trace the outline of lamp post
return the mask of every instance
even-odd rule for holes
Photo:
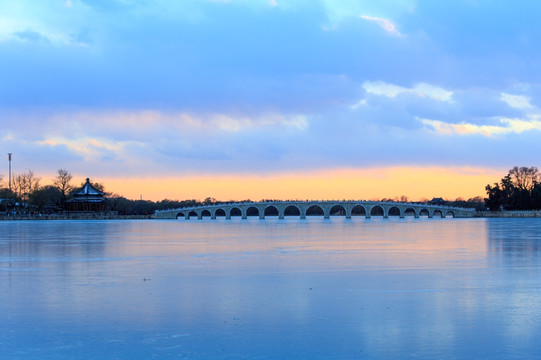
[[[11,167],[12,153],[8,153],[9,169],[8,184],[9,182],[9,189],[11,192]]]

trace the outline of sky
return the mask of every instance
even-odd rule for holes
[[[301,199],[372,199],[405,195],[415,200],[434,197],[455,198],[485,195],[484,186],[500,179],[512,166],[538,166],[541,147],[541,70],[541,4],[535,1],[451,0],[396,0],[392,1],[352,0],[40,0],[0,1],[0,150],[5,158],[0,165],[5,184],[8,171],[7,153],[13,153],[13,174],[31,170],[42,177],[42,184],[50,183],[59,168],[70,170],[78,184],[88,177],[105,185],[106,190],[131,198],[158,199]]]

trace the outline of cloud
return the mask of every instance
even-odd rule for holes
[[[305,8],[308,3],[316,6],[322,5],[324,12],[328,20],[333,24],[342,24],[359,18],[359,14],[383,14],[388,18],[398,18],[410,13],[415,9],[417,0],[402,0],[384,1],[362,0],[321,0],[317,2],[308,2],[301,0],[299,1],[290,1],[296,3]]]
[[[291,140],[300,137],[310,129],[308,117],[301,114],[290,114],[266,113],[255,116],[244,114],[225,113],[195,114],[168,112],[154,110],[136,111],[68,111],[58,114],[46,114],[42,113],[10,115],[13,126],[0,129],[0,145],[19,153],[21,148],[32,148],[61,149],[67,156],[56,156],[59,162],[65,157],[82,159],[78,164],[70,161],[68,165],[76,169],[87,166],[118,173],[125,172],[137,172],[142,163],[153,162],[156,171],[172,171],[171,166],[175,163],[184,168],[201,169],[213,162],[221,160],[220,168],[244,168],[247,162],[264,164],[263,160],[272,162],[280,158],[286,149],[295,143]],[[28,132],[30,126],[34,131]]]
[[[55,147],[63,146],[71,153],[82,159],[83,161],[90,162],[105,160],[119,162],[126,159],[125,149],[129,142],[125,142],[102,138],[92,138],[87,137],[83,138],[74,138],[70,139],[66,138],[49,138],[45,140],[36,142],[36,145]]]
[[[457,135],[479,134],[489,138],[498,136],[503,138],[507,135],[519,134],[538,130],[541,113],[536,107],[526,107],[530,103],[521,98],[510,98],[516,106],[512,107],[502,100],[501,91],[486,88],[456,89],[452,91],[426,83],[418,83],[411,87],[404,87],[380,81],[363,83],[362,88],[365,92],[364,96],[356,102],[350,103],[348,110],[364,124],[382,129],[386,128],[390,131],[423,129],[433,134],[446,135],[452,134]]]
[[[523,32],[531,45],[541,38],[536,18],[522,20],[525,5],[504,5],[498,13],[486,3],[473,10],[470,2],[419,2],[415,0],[376,1],[368,0],[277,1],[280,11],[273,11],[271,0],[232,0],[227,4],[195,0],[177,1],[155,0],[73,1],[70,9],[65,1],[21,1],[0,3],[0,115],[8,127],[0,128],[0,146],[25,157],[26,167],[34,169],[43,164],[45,149],[66,166],[106,173],[142,174],[143,167],[159,174],[213,171],[266,172],[336,166],[363,166],[367,164],[477,164],[488,162],[510,166],[517,160],[533,159],[539,136],[536,104],[541,103],[540,73],[536,68],[541,50],[515,40]],[[495,155],[489,158],[475,149],[489,149]],[[506,21],[509,10],[521,21]],[[478,16],[489,10],[494,17]]]
[[[490,137],[515,133],[518,134],[529,131],[541,131],[541,122],[538,117],[534,117],[527,119],[516,119],[502,118],[498,119],[501,125],[479,125],[468,123],[463,123],[455,124],[443,122],[438,120],[422,119],[418,119],[429,128],[439,134],[448,135],[474,135],[478,134],[483,136]]]
[[[49,38],[38,32],[30,29],[26,29],[28,30],[12,32],[12,35],[19,39],[24,41],[37,42],[44,42],[48,43],[50,42]]]
[[[403,37],[403,34],[402,34],[397,30],[395,25],[389,20],[384,18],[367,16],[368,15],[362,15],[359,17],[370,22],[374,22],[378,25],[388,33],[394,36],[401,37]]]
[[[501,100],[506,103],[510,106],[514,108],[521,109],[529,109],[533,107],[530,103],[530,98],[522,95],[514,95],[502,92],[501,95]]]
[[[359,107],[368,105],[367,99],[361,99],[361,100],[354,104],[349,107],[353,110],[355,110],[359,108]]]
[[[287,116],[272,114],[264,115],[256,118],[252,118],[243,116],[237,117],[226,115],[217,114],[211,116],[207,121],[203,121],[200,119],[195,120],[201,123],[205,123],[212,128],[218,128],[225,131],[231,132],[235,132],[254,128],[272,126],[277,125],[296,130],[305,130],[308,126],[308,122],[306,116],[300,115]]]
[[[379,81],[372,82],[368,81],[363,83],[363,87],[367,93],[389,97],[393,98],[402,94],[410,94],[422,97],[427,97],[434,100],[448,102],[452,102],[453,92],[440,87],[435,86],[425,83],[417,83],[411,88],[407,88],[392,84]]]

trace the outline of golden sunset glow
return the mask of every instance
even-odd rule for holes
[[[312,172],[280,174],[264,176],[246,175],[222,175],[190,176],[175,178],[97,178],[93,180],[104,184],[107,191],[133,199],[157,200],[166,199],[193,199],[202,200],[207,197],[213,197],[218,200],[241,200],[248,199],[256,201],[263,199],[366,199],[396,198],[404,195],[413,201],[436,197],[454,199],[458,197],[467,198],[485,195],[484,187],[488,184],[497,181],[502,171],[481,168],[393,167],[388,168],[332,169]]]

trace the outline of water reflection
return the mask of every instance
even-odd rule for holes
[[[491,219],[487,221],[489,242],[489,255],[494,265],[501,264],[505,266],[530,266],[539,267],[541,263],[541,219],[535,218],[531,219]]]
[[[15,221],[2,223],[2,238],[0,238],[0,256],[7,256],[13,262],[23,261],[27,263],[49,261],[67,261],[71,259],[90,258],[94,257],[99,258],[103,256],[106,240],[105,236],[109,233],[108,224],[96,222],[80,222],[76,225],[68,221],[49,222],[43,221],[31,221],[25,222]]]
[[[244,220],[48,222],[0,222],[0,347],[9,358],[167,358],[384,358],[493,359],[534,358],[541,350],[537,337],[541,330],[541,284],[538,259],[539,221],[533,219],[371,219],[316,219],[300,220],[256,219]]]

